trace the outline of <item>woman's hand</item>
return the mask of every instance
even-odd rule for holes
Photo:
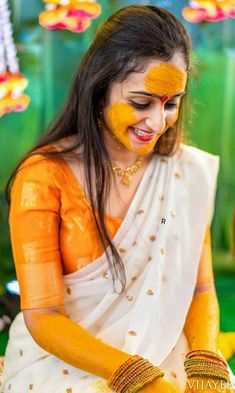
[[[197,393],[201,392],[208,393],[235,393],[235,390],[233,389],[231,384],[221,380],[204,377],[192,377],[187,380],[187,383],[186,388],[184,393]]]
[[[157,378],[151,382],[147,384],[142,388],[139,391],[139,392],[144,393],[179,393],[180,391],[174,384],[168,381],[162,377],[158,377],[160,378]]]

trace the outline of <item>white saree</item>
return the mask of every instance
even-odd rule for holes
[[[188,350],[188,344],[183,328],[195,288],[199,261],[203,245],[206,228],[212,219],[216,181],[219,164],[219,158],[196,148],[182,144],[180,150],[172,157],[162,157],[154,155],[142,179],[141,183],[124,220],[114,238],[114,242],[122,256],[126,271],[127,280],[126,293],[119,295],[113,292],[111,276],[105,254],[80,270],[64,276],[65,300],[66,312],[68,316],[101,340],[130,354],[140,354],[163,369],[167,378],[179,386],[181,393],[185,390],[186,378],[183,365],[185,354]],[[43,350],[33,340],[25,326],[22,313],[19,313],[11,326],[2,383],[4,393],[24,393],[32,390],[36,393],[89,393],[110,391],[106,386],[106,381],[98,377],[71,366]]]

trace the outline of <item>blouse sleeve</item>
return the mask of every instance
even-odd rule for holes
[[[35,155],[28,158],[20,168],[17,174],[12,188],[10,214],[9,219],[11,239],[16,272],[20,287],[21,305],[21,309],[30,309],[57,306],[64,303],[63,296],[63,286],[62,269],[59,246],[60,194],[60,190],[54,185],[51,166],[52,164],[51,160],[39,155]]]

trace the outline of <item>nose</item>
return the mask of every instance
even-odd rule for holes
[[[158,105],[156,109],[156,107],[151,110],[145,120],[145,123],[148,128],[155,132],[160,133],[163,131],[166,125],[166,114],[164,109],[164,105]]]

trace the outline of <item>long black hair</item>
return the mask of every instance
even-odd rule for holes
[[[184,26],[172,13],[160,7],[148,6],[131,6],[123,8],[111,16],[100,27],[93,42],[83,58],[74,78],[69,96],[62,110],[49,127],[48,131],[26,156],[21,161],[7,183],[6,190],[8,202],[10,198],[10,185],[20,165],[26,158],[35,153],[35,149],[39,149],[41,154],[51,158],[62,154],[65,156],[75,152],[79,148],[81,154],[76,156],[77,160],[82,160],[84,167],[87,190],[91,205],[91,210],[100,241],[107,256],[112,276],[115,292],[117,289],[116,285],[117,279],[121,284],[121,293],[125,289],[126,279],[124,266],[121,258],[110,237],[105,224],[106,204],[110,189],[111,164],[99,124],[100,102],[107,102],[112,82],[123,82],[131,72],[142,72],[149,60],[157,59],[168,61],[177,53],[181,54],[188,71],[190,66],[191,40]],[[181,116],[174,126],[168,129],[158,140],[155,147],[155,153],[168,155],[173,154],[179,143],[181,132]],[[70,146],[63,149],[59,152],[51,151],[43,151],[43,146],[54,143],[72,135],[76,136]],[[180,115],[181,115],[184,98],[181,102]],[[92,181],[95,177],[96,181]]]

